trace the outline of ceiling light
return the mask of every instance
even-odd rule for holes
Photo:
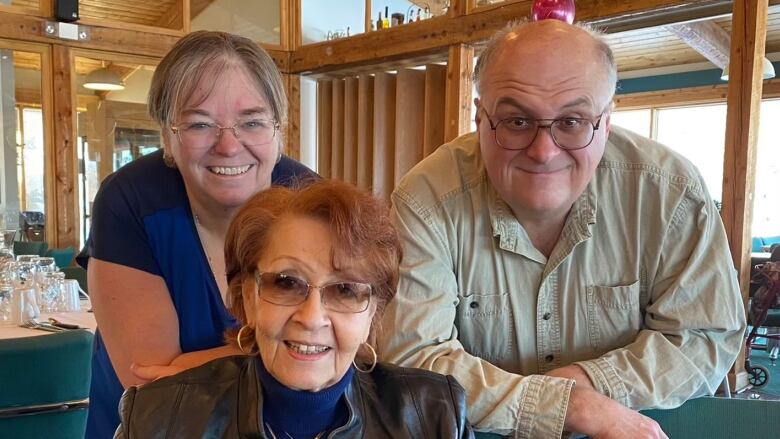
[[[773,66],[771,62],[766,58],[767,57],[763,58],[762,77],[765,80],[770,79],[775,77],[775,71]],[[729,75],[729,64],[724,69],[722,73],[721,80],[728,81]]]
[[[122,80],[118,75],[104,67],[93,71],[86,76],[83,86],[88,89],[111,91],[123,90],[125,86]]]

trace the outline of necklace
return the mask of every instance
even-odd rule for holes
[[[196,229],[198,236],[207,259],[212,274],[216,277],[217,272],[214,268],[212,258],[209,253],[207,247],[206,243],[204,239],[205,234],[197,214],[193,212],[193,216],[195,221]],[[226,274],[223,270],[223,276],[226,276]]]
[[[266,421],[265,425],[273,439],[279,439],[269,424]],[[319,433],[312,439],[320,439],[324,436],[325,431]],[[285,434],[287,439],[294,439],[290,434],[285,431],[283,433]]]

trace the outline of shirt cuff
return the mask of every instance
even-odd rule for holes
[[[628,396],[628,392],[624,382],[619,376],[616,369],[603,357],[598,359],[577,362],[573,363],[584,369],[584,370],[591,380],[596,390],[600,393],[626,406],[629,406]]]
[[[526,389],[520,401],[520,407],[516,429],[517,433],[516,439],[547,437],[561,438],[562,434],[571,391],[574,385],[574,380],[542,375],[531,375],[526,377]]]

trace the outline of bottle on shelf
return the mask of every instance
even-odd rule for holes
[[[380,11],[378,14],[378,19],[376,23],[376,29],[378,30],[383,29],[383,25],[382,14]]]
[[[385,13],[383,21],[383,28],[385,28],[385,29],[390,27],[389,14],[389,7],[387,6],[385,6]]]
[[[420,21],[421,19],[421,8],[418,8],[417,11],[416,20],[414,21]]]

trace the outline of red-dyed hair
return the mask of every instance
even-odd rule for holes
[[[386,304],[395,296],[402,251],[397,231],[391,221],[387,204],[350,184],[335,180],[320,180],[295,189],[274,186],[255,195],[237,213],[228,230],[225,243],[225,260],[228,285],[228,310],[243,327],[247,321],[242,294],[244,280],[253,276],[275,226],[281,219],[298,216],[321,220],[330,225],[334,247],[331,258],[334,269],[347,268],[359,271],[357,278],[372,285],[373,289],[372,301],[377,305],[368,341],[373,343],[377,324],[380,320]],[[241,346],[253,346],[255,341],[253,328],[247,328],[242,335]],[[225,336],[229,343],[235,343],[237,333],[234,329]]]

